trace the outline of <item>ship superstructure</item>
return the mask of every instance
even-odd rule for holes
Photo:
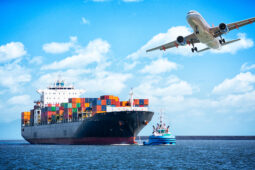
[[[59,80],[55,81],[53,85],[48,87],[47,89],[40,89],[36,91],[40,94],[40,101],[43,106],[47,106],[49,104],[54,105],[68,102],[68,99],[71,98],[79,98],[81,94],[85,93],[85,90],[79,89],[74,89],[74,86],[70,85],[65,85],[65,81],[63,79],[62,81]]]

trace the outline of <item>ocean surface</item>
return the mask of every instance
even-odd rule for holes
[[[73,169],[255,169],[255,140],[177,140],[177,145],[173,146],[151,146],[129,145],[94,146],[78,145],[31,145],[23,141],[0,141],[0,169]]]

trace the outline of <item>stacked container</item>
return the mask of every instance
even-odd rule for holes
[[[30,123],[30,111],[28,112],[22,112],[21,115],[22,125],[29,125]]]
[[[119,99],[117,96],[109,95],[104,95],[99,98],[69,98],[68,103],[54,104],[56,105],[49,104],[41,109],[40,122],[41,124],[45,124],[63,122],[77,121],[98,113],[103,113],[107,112],[107,107],[129,107],[131,106],[130,101],[119,101]],[[29,124],[33,124],[34,116],[34,112],[33,110],[30,112],[22,112],[22,124],[26,125]],[[148,99],[134,99],[133,106],[136,107],[148,107],[149,101]]]

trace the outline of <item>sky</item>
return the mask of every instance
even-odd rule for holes
[[[220,5],[217,1],[196,1],[138,0],[83,0],[69,1],[65,0],[23,1],[0,1],[0,124],[0,139],[22,139],[20,132],[21,112],[30,110],[33,106],[33,101],[40,99],[36,89],[44,89],[60,77],[77,88],[87,90],[81,97],[96,97],[106,94],[111,94],[119,96],[121,100],[128,100],[130,89],[133,88],[135,98],[150,98],[150,110],[155,112],[152,120],[138,135],[150,135],[152,131],[152,125],[158,122],[158,115],[161,110],[164,114],[164,121],[171,126],[172,133],[176,135],[255,135],[255,50],[254,46],[255,34],[255,24],[251,24],[230,32],[223,37],[227,40],[242,38],[238,42],[224,47],[220,50],[210,50],[199,54],[191,53],[190,46],[180,47],[167,50],[145,53],[147,49],[175,40],[179,36],[185,36],[193,32],[186,21],[186,15],[189,10],[196,10],[204,17],[208,24],[217,26],[221,23],[230,23],[254,17],[254,1],[221,1]],[[197,45],[198,49],[202,49],[204,45]]]

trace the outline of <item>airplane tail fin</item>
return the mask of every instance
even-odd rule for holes
[[[222,46],[224,46],[238,41],[242,39],[236,39],[234,40],[228,41],[222,44]],[[203,52],[210,49],[211,48],[206,47],[208,48],[205,48],[201,50],[197,51],[198,53]]]

